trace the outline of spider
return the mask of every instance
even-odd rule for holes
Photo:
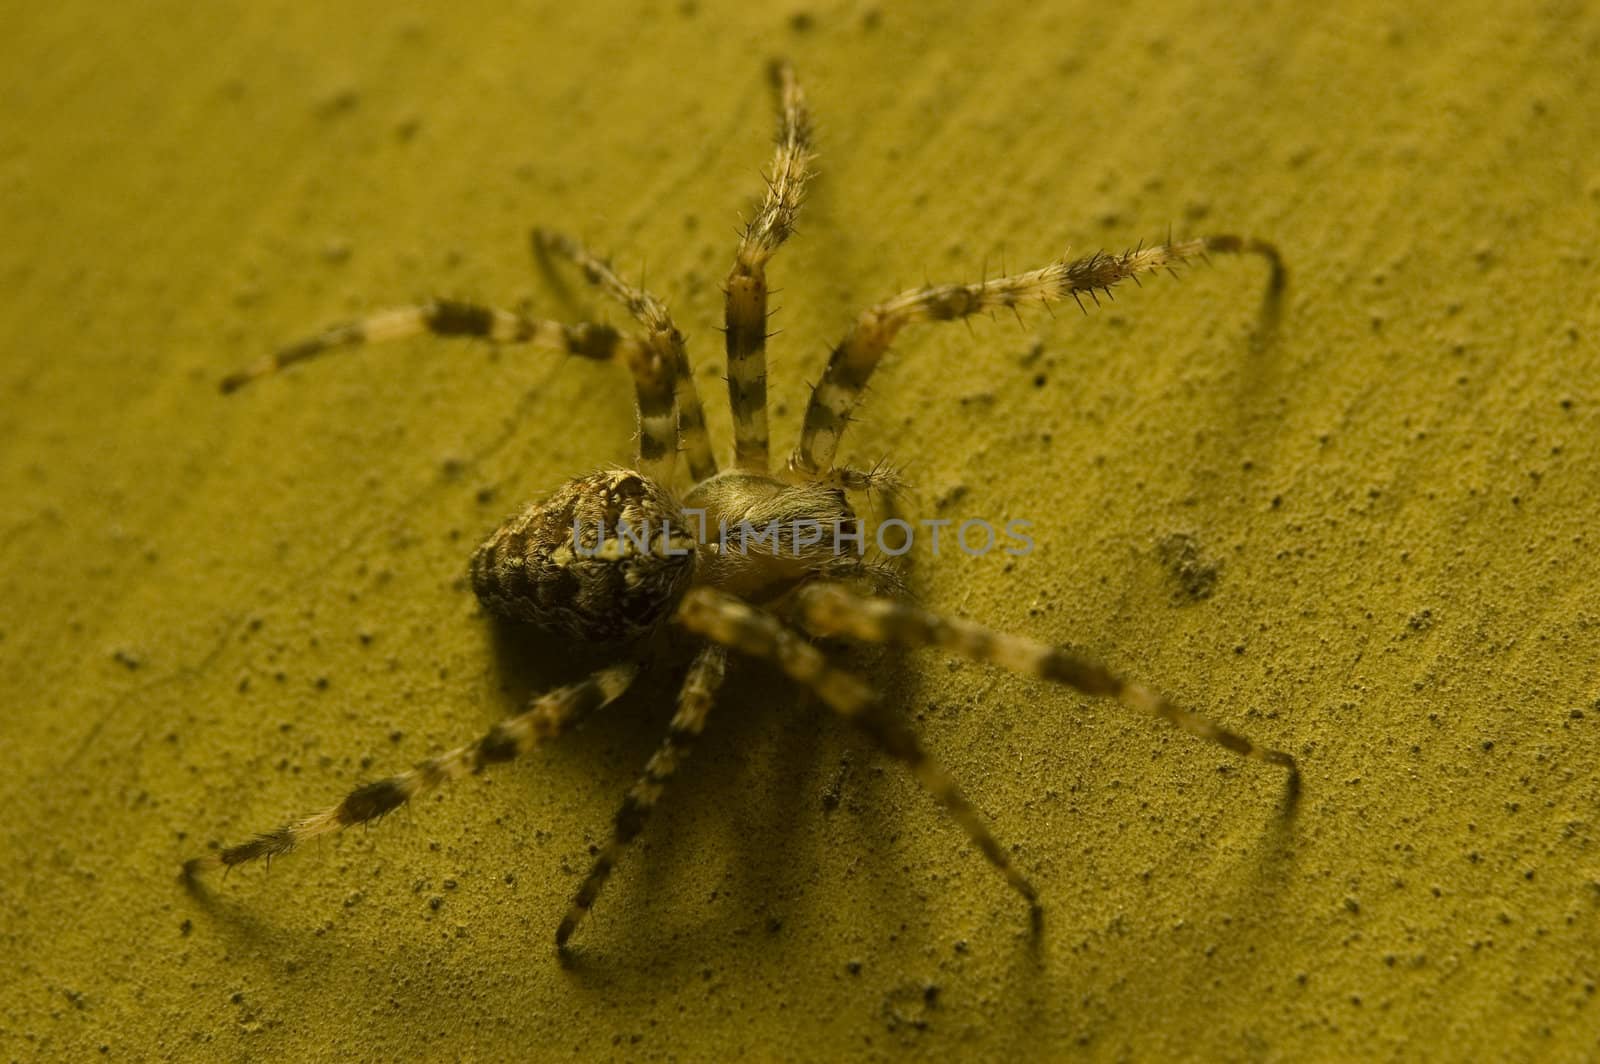
[[[892,560],[841,549],[837,533],[860,537],[851,496],[881,488],[896,499],[888,473],[834,466],[839,443],[874,370],[900,330],[913,323],[950,321],[1001,308],[1107,294],[1119,283],[1214,252],[1257,254],[1270,264],[1270,295],[1281,292],[1287,276],[1276,248],[1261,240],[1221,235],[1056,261],[1037,269],[980,282],[910,289],[862,312],[834,350],[805,410],[799,445],[780,470],[771,469],[766,395],[767,263],[792,232],[812,170],[812,130],[806,99],[791,67],[772,65],[780,127],[764,199],[744,228],[725,290],[727,379],[735,436],[732,469],[718,470],[683,338],[661,300],[624,280],[576,239],[537,229],[532,236],[536,253],[568,260],[604,293],[624,304],[643,329],[630,334],[602,324],[567,324],[487,306],[440,300],[379,312],[296,343],[221,381],[223,393],[335,349],[429,334],[525,345],[599,362],[621,361],[631,373],[636,395],[638,434],[634,469],[609,469],[578,477],[504,522],[474,553],[470,567],[473,591],[496,618],[529,622],[571,639],[614,647],[618,661],[574,684],[544,693],[481,737],[392,776],[359,786],[332,807],[185,863],[184,878],[287,854],[308,840],[377,819],[446,782],[519,757],[622,694],[672,631],[687,633],[693,648],[667,734],[616,812],[610,840],[596,855],[554,936],[563,950],[705,726],[730,652],[769,662],[905,765],[1028,905],[1035,929],[1043,917],[1037,893],[950,775],[864,678],[833,663],[815,641],[829,636],[904,649],[931,647],[1117,701],[1240,754],[1286,768],[1291,802],[1299,789],[1298,767],[1290,753],[1265,748],[1072,651],[923,610],[907,600]],[[834,528],[834,543],[796,534],[730,542],[725,527],[766,527],[776,520]]]

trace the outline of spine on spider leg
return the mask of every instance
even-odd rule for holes
[[[285,855],[310,839],[379,819],[418,796],[442,784],[525,754],[543,741],[556,736],[573,718],[611,702],[625,690],[637,671],[633,664],[607,668],[580,682],[542,695],[524,712],[498,723],[479,740],[422,762],[408,772],[359,786],[335,806],[204,857],[192,858],[183,865],[183,879],[190,881],[207,872]]]

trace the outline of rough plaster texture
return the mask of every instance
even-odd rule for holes
[[[1579,5],[1204,4],[688,3],[557,5],[70,3],[12,13],[0,57],[0,735],[8,760],[0,785],[0,1056],[22,1059],[407,1059],[958,1057],[1586,1057],[1600,1030],[1596,493],[1600,446],[1597,268],[1600,23]],[[758,667],[734,680],[705,740],[561,967],[550,934],[616,804],[665,725],[665,691],[628,699],[570,739],[389,821],[190,897],[175,882],[179,862],[472,736],[578,663],[485,624],[461,579],[471,545],[507,511],[573,473],[627,457],[631,415],[621,372],[457,343],[414,342],[333,359],[224,400],[216,379],[275,345],[359,309],[440,293],[618,319],[611,308],[530,270],[524,234],[537,221],[577,232],[648,275],[690,334],[705,394],[719,395],[719,284],[770,137],[765,58],[793,56],[818,115],[822,178],[774,272],[784,306],[773,366],[778,442],[792,442],[808,381],[855,308],[924,279],[958,279],[1175,231],[1262,233],[1286,250],[1293,284],[1275,329],[1260,318],[1261,265],[1233,259],[1121,294],[1111,307],[907,333],[845,450],[904,463],[927,515],[1033,519],[1038,549],[1025,559],[922,559],[929,604],[1073,644],[1304,760],[1305,797],[1286,818],[1279,774],[1069,693],[931,656],[916,659],[896,694],[1043,891],[1049,918],[1038,944],[1015,897],[899,769]]]

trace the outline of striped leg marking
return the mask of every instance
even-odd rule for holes
[[[563,947],[593,907],[594,902],[626,849],[640,832],[648,816],[657,803],[669,779],[688,756],[703,729],[716,692],[723,679],[726,655],[721,646],[707,646],[695,657],[681,690],[678,707],[663,743],[648,761],[643,773],[627,795],[615,817],[612,839],[596,857],[556,932],[557,947]]]
[[[630,285],[617,275],[609,263],[569,236],[544,229],[535,229],[532,236],[536,255],[558,254],[576,265],[588,281],[622,304],[647,330],[648,342],[673,369],[678,424],[691,477],[697,483],[715,474],[717,468],[683,336],[676,327],[665,304],[643,288]]]
[[[1098,304],[1099,292],[1110,297],[1112,287],[1128,279],[1138,283],[1138,275],[1176,267],[1208,252],[1259,254],[1271,263],[1270,293],[1280,293],[1286,282],[1286,272],[1277,249],[1264,241],[1223,235],[1134,249],[1117,255],[1099,253],[1078,260],[1060,260],[1040,269],[969,285],[947,285],[910,290],[865,311],[831,354],[826,370],[813,391],[805,415],[800,446],[789,463],[796,469],[813,472],[831,467],[841,438],[876,366],[902,328],[910,324],[956,320],[1000,308],[1012,308],[1031,303],[1046,305],[1072,297],[1081,308],[1083,294]]]
[[[753,219],[745,227],[725,291],[725,337],[729,394],[735,429],[735,463],[738,468],[766,472],[769,460],[766,351],[768,308],[766,264],[792,232],[810,174],[809,166],[813,156],[810,118],[803,92],[790,65],[780,62],[773,72],[779,99],[780,120],[774,160],[767,176],[767,196]]]
[[[677,460],[678,426],[674,403],[673,366],[653,346],[629,339],[625,341],[626,359],[635,382],[639,437],[637,444],[637,469],[661,485],[670,486]]]
[[[923,749],[917,736],[903,721],[887,711],[870,686],[858,676],[830,665],[820,651],[776,618],[730,595],[703,587],[688,592],[675,619],[686,628],[741,653],[772,662],[794,680],[811,690],[839,715],[860,725],[886,752],[905,763],[925,789],[941,803],[974,844],[1029,904],[1037,924],[1039,910],[1036,890],[1015,866],[952,777]]]
[[[1174,703],[1148,688],[1119,678],[1099,663],[1072,654],[1062,648],[995,631],[962,619],[946,618],[892,600],[862,598],[839,585],[815,584],[802,589],[796,598],[808,629],[822,635],[841,635],[868,642],[908,648],[936,647],[981,663],[994,664],[1022,674],[1070,686],[1086,694],[1115,699],[1128,707],[1155,716],[1190,734],[1215,743],[1236,754],[1283,767],[1288,771],[1291,799],[1299,794],[1299,770],[1292,754],[1262,746]]]
[[[270,860],[291,852],[306,840],[379,819],[416,797],[444,783],[525,754],[544,741],[556,737],[573,719],[613,701],[629,686],[637,670],[632,664],[603,669],[585,680],[538,696],[526,711],[499,722],[480,739],[418,764],[410,771],[358,787],[335,806],[204,857],[192,858],[182,868],[186,880],[219,868],[225,870],[258,859]]]
[[[520,313],[458,301],[436,300],[422,304],[388,309],[358,320],[330,327],[318,335],[284,348],[250,367],[223,377],[219,387],[226,394],[296,363],[306,361],[338,349],[428,335],[472,337],[505,344],[525,344],[594,361],[621,361],[629,368],[635,382],[639,426],[638,469],[662,483],[669,483],[677,452],[677,422],[674,416],[672,368],[654,349],[605,325],[564,323],[530,318]]]
[[[337,349],[410,338],[425,334],[472,337],[505,344],[527,344],[598,361],[611,360],[622,341],[617,331],[607,326],[586,324],[573,325],[529,318],[516,312],[457,301],[435,300],[421,304],[384,310],[358,320],[333,326],[316,335],[280,350],[245,369],[227,375],[220,382],[221,391],[228,394],[256,380]]]

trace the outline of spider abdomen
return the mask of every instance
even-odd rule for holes
[[[476,551],[471,562],[472,587],[485,608],[501,618],[528,622],[585,641],[619,641],[638,636],[655,627],[675,608],[693,578],[696,541],[690,526],[669,493],[648,478],[631,470],[608,470],[570,480],[542,503],[532,504],[500,526]]]

